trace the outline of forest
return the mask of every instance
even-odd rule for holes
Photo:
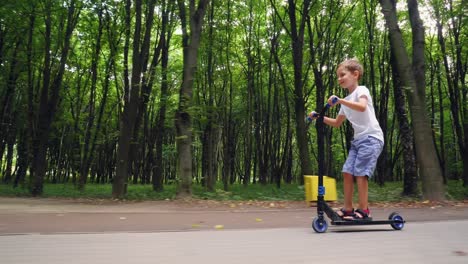
[[[151,185],[156,193],[169,184],[176,184],[178,197],[190,197],[193,184],[202,185],[208,192],[220,188],[227,190],[233,185],[273,184],[280,188],[287,183],[303,184],[303,175],[317,175],[320,159],[325,174],[339,179],[353,133],[349,122],[337,129],[329,127],[316,128],[304,120],[308,112],[321,109],[330,95],[346,96],[336,79],[337,64],[348,58],[357,58],[365,68],[361,83],[371,91],[377,118],[384,132],[385,143],[373,180],[382,185],[388,182],[402,182],[404,195],[414,195],[421,191],[425,199],[444,200],[444,187],[450,180],[468,188],[468,104],[466,79],[468,66],[467,23],[467,5],[461,0],[359,0],[245,0],[1,0],[0,5],[0,183],[26,189],[34,196],[41,196],[45,184],[72,184],[81,191],[91,184],[112,184],[112,197],[124,198],[129,184]],[[338,107],[331,109],[330,116],[337,115]]]

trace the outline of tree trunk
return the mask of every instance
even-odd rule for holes
[[[18,146],[17,145],[18,151],[18,156],[17,165],[18,169],[13,184],[14,188],[18,187],[20,184],[23,185],[25,180],[29,162],[28,158],[29,154],[28,152],[29,148],[28,143],[28,137],[27,139],[28,132],[26,128],[26,126],[24,126],[21,130],[19,137]]]
[[[141,80],[142,58],[140,52],[141,25],[142,11],[142,0],[135,0],[135,27],[133,35],[133,47],[131,85],[130,91],[126,91],[124,109],[120,119],[120,130],[117,157],[117,162],[116,173],[113,181],[112,194],[113,198],[123,199],[127,192],[127,188],[129,172],[129,155],[131,148],[131,140],[133,136],[136,117],[140,98],[141,84]],[[131,16],[129,7],[127,9],[127,16]]]
[[[463,45],[460,41],[459,37],[462,24],[461,22],[456,22],[454,18],[451,22],[452,27],[449,26],[450,36],[453,36],[453,44],[455,47],[455,60],[454,65],[450,65],[449,60],[453,60],[448,53],[447,50],[443,29],[443,24],[450,24],[442,22],[439,7],[435,7],[435,10],[438,39],[443,59],[449,94],[450,104],[450,108],[453,119],[455,129],[455,133],[460,152],[462,159],[463,168],[462,177],[466,188],[468,184],[468,107],[466,103],[468,90],[465,80],[467,67],[462,65],[462,60],[461,48]],[[453,11],[451,5],[450,7],[451,11]]]
[[[308,175],[312,174],[312,168],[310,159],[305,121],[305,100],[303,92],[303,50],[305,26],[307,15],[309,12],[311,0],[305,0],[301,11],[302,17],[298,27],[297,23],[298,23],[296,16],[297,12],[296,8],[296,4],[294,0],[288,0],[288,12],[290,24],[290,34],[292,45],[292,56],[294,68],[294,101],[296,133],[297,144],[299,151],[299,155],[301,170],[301,174],[300,178],[303,179],[302,175]]]
[[[293,181],[292,172],[292,134],[291,115],[290,98],[287,96],[289,92],[287,83],[283,69],[283,67],[279,57],[278,49],[279,45],[279,31],[276,36],[272,38],[271,43],[272,48],[271,52],[278,69],[278,72],[281,86],[283,87],[285,113],[284,118],[287,120],[285,125],[278,123],[279,127],[285,126],[285,131],[284,142],[282,148],[282,156],[280,157],[281,163],[280,168],[280,172],[283,176],[284,181],[289,184]],[[303,181],[303,177],[301,175],[300,179]],[[281,119],[279,116],[277,120]],[[279,136],[281,139],[281,134]]]
[[[12,174],[11,172],[13,152],[13,146],[15,142],[16,133],[18,122],[16,122],[16,100],[17,80],[19,76],[18,63],[18,50],[22,46],[20,37],[16,42],[10,64],[6,88],[6,93],[2,101],[0,115],[0,166],[2,163],[4,150],[7,149],[7,165],[3,175],[3,183],[10,183]]]
[[[408,3],[412,23],[413,37],[413,65],[411,65],[398,24],[396,13],[396,9],[391,0],[380,0],[382,10],[390,36],[390,42],[392,50],[395,56],[396,67],[407,92],[412,120],[412,125],[415,137],[416,155],[422,180],[423,194],[425,199],[438,201],[444,199],[444,187],[442,181],[442,174],[433,143],[430,122],[427,115],[425,105],[424,53],[424,36],[416,2],[409,0]]]
[[[161,44],[156,45],[153,55],[153,59],[150,66],[150,70],[148,72],[148,64],[150,51],[151,37],[153,28],[155,8],[156,0],[151,0],[146,2],[146,11],[143,16],[146,20],[144,22],[144,32],[141,45],[138,50],[138,56],[140,56],[140,61],[141,65],[139,68],[140,72],[139,75],[143,77],[139,78],[141,83],[136,117],[135,118],[133,132],[129,153],[129,170],[133,178],[133,183],[137,184],[139,180],[143,181],[142,177],[143,177],[142,173],[145,161],[144,157],[146,145],[144,135],[142,136],[141,129],[142,123],[145,123],[145,117],[148,117],[147,108],[152,89],[155,71],[153,70],[158,66],[161,50]]]
[[[20,167],[15,181],[15,188],[19,182],[25,183],[26,173],[30,165],[32,154],[32,140],[35,136],[34,131],[35,133],[34,104],[34,83],[33,62],[33,42],[34,26],[36,17],[35,6],[33,6],[29,18],[28,38],[27,49],[27,92],[27,127],[24,132],[25,134],[20,136],[20,142],[22,138],[24,143],[19,143],[18,163]]]
[[[418,194],[417,185],[417,167],[413,145],[414,144],[413,131],[411,130],[410,123],[407,117],[406,104],[405,96],[403,92],[404,88],[401,83],[397,68],[396,68],[393,54],[391,60],[393,77],[394,95],[396,116],[398,119],[400,131],[400,135],[403,152],[404,175],[403,178],[403,195],[408,196],[414,196]]]
[[[304,30],[306,18],[310,5],[310,1],[306,0],[303,4],[303,16],[298,32],[296,26],[296,16],[295,18],[296,9],[293,3],[294,1],[290,0],[288,9],[291,26],[293,56],[294,72],[294,94],[296,130],[297,143],[299,150],[299,156],[301,167],[301,174],[300,178],[301,180],[303,175],[308,175],[312,174],[311,160],[310,159],[307,136],[304,119],[305,115],[305,103],[303,91],[302,69],[303,61],[303,46]]]
[[[224,125],[223,128],[223,136],[222,140],[223,148],[223,161],[222,174],[223,190],[228,191],[229,187],[229,181],[235,173],[234,169],[235,147],[235,134],[233,131],[235,127],[233,120],[232,109],[233,111],[233,86],[231,66],[229,62],[230,60],[230,46],[228,41],[225,46],[225,61],[227,72],[227,77],[225,82],[228,89],[228,93],[223,96],[224,105],[227,105],[224,107],[223,120]],[[226,4],[227,6],[227,22],[229,26],[227,28],[227,39],[231,39],[232,26],[232,19],[231,14],[232,10],[232,1],[228,0]]]
[[[60,90],[70,47],[70,40],[79,15],[80,9],[76,10],[75,1],[73,0],[68,8],[68,14],[66,24],[66,28],[58,67],[58,71],[54,78],[52,84],[50,84],[51,76],[51,40],[52,18],[52,1],[47,1],[45,19],[45,56],[43,70],[43,80],[40,100],[37,132],[34,139],[34,147],[32,165],[31,182],[31,193],[34,197],[43,194],[43,183],[46,172],[47,165],[47,161],[46,157],[48,145],[48,140],[52,122],[56,111],[60,96]]]
[[[187,197],[191,197],[192,191],[192,154],[191,150],[192,140],[192,127],[191,116],[189,110],[192,104],[192,93],[197,61],[198,49],[200,44],[201,32],[203,23],[203,19],[209,0],[200,0],[195,10],[195,0],[190,0],[189,17],[190,34],[187,30],[187,24],[186,7],[184,1],[178,0],[179,12],[182,25],[183,40],[183,75],[182,82],[179,93],[179,105],[175,115],[176,139],[178,158],[178,173],[180,180],[177,192],[177,197],[182,198]]]
[[[161,69],[162,73],[161,84],[161,89],[160,108],[158,112],[157,122],[154,130],[156,134],[155,145],[155,158],[152,175],[152,185],[154,191],[162,191],[164,179],[163,170],[163,147],[165,135],[166,134],[165,129],[166,112],[168,95],[168,69],[169,53],[171,33],[167,31],[169,20],[168,21],[172,4],[167,7],[163,3],[164,9],[163,14],[160,44],[161,44]]]
[[[103,30],[103,21],[102,17],[103,11],[102,5],[98,10],[98,14],[97,14],[99,22],[98,27],[98,33],[96,39],[95,47],[92,59],[91,68],[91,80],[90,95],[88,109],[88,118],[85,135],[81,161],[80,172],[78,182],[78,189],[82,191],[87,181],[89,171],[92,160],[92,155],[90,151],[94,149],[92,140],[92,131],[94,126],[95,114],[95,110],[96,90],[98,75],[98,64],[100,59],[101,47],[101,42]],[[95,133],[96,135],[98,132],[96,128]]]
[[[213,43],[215,42],[213,37],[214,25],[214,15],[215,5],[214,2],[210,7],[208,22],[209,27],[208,30],[207,42],[209,43],[207,49],[207,69],[205,74],[206,78],[206,84],[202,85],[204,89],[202,96],[205,103],[207,120],[201,136],[202,148],[202,176],[204,180],[203,182],[206,188],[206,190],[211,192],[215,190],[216,179],[217,179],[215,170],[216,160],[216,135],[215,122],[217,115],[215,108],[214,99],[215,94],[214,87],[215,86],[214,79],[214,74],[215,62],[213,54]]]
[[[439,161],[443,177],[444,184],[447,184],[447,179],[445,161],[444,128],[443,100],[443,96],[441,96],[441,84],[440,67],[440,63],[432,58],[429,59],[434,63],[430,68],[429,78],[431,108],[431,125],[434,142],[436,149],[437,156]],[[437,97],[434,87],[436,81],[438,89]],[[437,125],[437,119],[436,114],[439,113],[439,128]],[[437,108],[436,104],[436,100],[440,102]],[[436,99],[441,97],[441,100]],[[439,145],[436,144],[439,140]]]

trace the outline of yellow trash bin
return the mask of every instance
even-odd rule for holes
[[[318,175],[305,175],[304,177],[305,195],[305,199],[309,206],[312,201],[317,201],[318,191]],[[327,176],[323,176],[323,186],[325,187],[325,191],[324,200],[327,201],[337,201],[336,181],[335,179]]]

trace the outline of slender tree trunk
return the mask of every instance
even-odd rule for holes
[[[14,182],[13,184],[14,188],[18,187],[20,184],[23,185],[25,180],[29,162],[28,157],[29,155],[28,150],[29,150],[27,134],[28,134],[28,130],[24,126],[21,130],[19,137],[18,146],[17,145],[18,157],[17,164],[18,170],[15,176]]]
[[[431,109],[431,124],[433,137],[437,155],[441,168],[443,175],[444,184],[447,184],[447,180],[445,161],[445,155],[444,136],[445,138],[444,129],[444,117],[442,103],[443,103],[442,96],[440,96],[440,93],[436,93],[435,88],[437,82],[438,90],[439,91],[441,90],[441,86],[440,65],[439,61],[435,61],[433,57],[429,59],[434,63],[430,68],[430,74],[429,72],[430,79]],[[436,123],[437,121],[436,114],[439,113],[439,127]],[[436,106],[436,100],[439,101],[439,107]],[[437,97],[442,99],[438,100],[436,99]],[[439,142],[439,145],[436,143]]]
[[[186,15],[186,7],[184,1],[178,0],[179,12],[182,25],[183,51],[183,75],[182,82],[179,93],[179,105],[175,115],[176,139],[178,158],[178,173],[180,180],[177,193],[177,197],[182,198],[187,197],[191,197],[192,189],[192,154],[191,150],[192,140],[192,126],[191,115],[189,111],[192,104],[192,93],[197,61],[198,50],[200,42],[203,20],[209,0],[200,0],[195,7],[195,0],[190,0],[189,6],[189,16]],[[187,16],[189,19],[190,32],[187,31]]]
[[[441,150],[441,159],[443,163],[441,164],[441,168],[445,170],[442,174],[447,175],[446,167],[446,155],[445,134],[445,118],[443,112],[444,112],[443,101],[445,100],[442,100],[443,96],[442,89],[442,79],[440,74],[438,74],[440,69],[440,65],[439,67],[440,62],[436,62],[436,68],[439,70],[436,70],[437,78],[437,92],[439,100],[438,101],[438,107],[440,115],[439,117],[440,127],[440,134],[439,143]]]
[[[288,0],[288,5],[287,9],[289,21],[289,27],[282,21],[284,27],[288,33],[291,40],[292,56],[294,72],[294,115],[296,134],[296,139],[299,152],[300,168],[300,181],[303,182],[303,175],[308,175],[312,174],[312,169],[308,145],[307,134],[305,122],[305,98],[303,90],[304,89],[303,70],[303,53],[305,29],[307,19],[311,6],[311,0],[306,0],[302,3],[302,7],[298,13],[296,2],[298,1]],[[270,2],[278,17],[283,17],[279,13],[275,4],[272,0]],[[297,19],[297,14],[301,14],[301,18]]]
[[[145,143],[145,139],[141,132],[141,127],[144,122],[144,118],[148,116],[147,111],[147,107],[152,90],[152,86],[155,72],[152,69],[156,68],[159,62],[161,50],[161,46],[159,43],[154,50],[153,58],[149,72],[148,70],[148,64],[150,51],[151,38],[153,26],[156,0],[151,0],[146,2],[146,11],[143,16],[146,20],[140,22],[144,22],[144,32],[142,38],[141,46],[138,52],[140,59],[141,66],[139,68],[140,72],[139,75],[143,77],[140,78],[141,85],[137,110],[133,131],[132,142],[130,145],[129,166],[130,166],[129,170],[132,174],[133,178],[133,183],[137,184],[139,180],[143,182],[142,168],[145,166],[144,161],[145,161],[144,156],[146,144]]]
[[[120,119],[120,130],[117,157],[117,163],[116,174],[113,181],[112,196],[115,198],[121,199],[127,194],[127,188],[129,172],[129,155],[131,148],[131,140],[133,136],[139,101],[140,99],[141,81],[142,58],[140,55],[140,47],[142,12],[142,0],[135,0],[135,26],[133,35],[132,62],[131,89],[125,97],[124,109]],[[127,16],[130,16],[130,10],[127,8]]]
[[[463,169],[462,176],[464,183],[464,187],[468,186],[468,107],[466,103],[468,90],[465,80],[467,67],[465,61],[465,66],[463,66],[461,51],[462,44],[459,39],[461,23],[461,16],[459,22],[455,19],[451,20],[452,27],[448,27],[451,32],[455,48],[455,62],[451,66],[449,60],[453,60],[450,56],[447,51],[446,43],[443,31],[443,24],[449,24],[447,23],[442,23],[439,7],[435,7],[436,22],[438,39],[442,55],[449,94],[450,108],[455,129],[455,134],[462,159]],[[453,12],[451,4],[449,9]]]
[[[152,175],[152,180],[153,190],[158,191],[162,191],[163,189],[164,176],[163,171],[163,147],[166,131],[165,127],[168,92],[168,66],[170,42],[171,34],[168,29],[169,18],[171,6],[167,7],[163,3],[163,15],[160,44],[161,44],[161,69],[162,73],[161,86],[160,107],[158,114],[156,126],[153,130],[156,135],[155,144],[155,158]]]
[[[52,1],[46,1],[45,41],[45,57],[43,69],[43,78],[39,109],[37,133],[34,139],[34,147],[31,178],[31,192],[33,196],[40,196],[43,192],[43,182],[45,177],[47,166],[47,161],[46,157],[48,145],[47,144],[51,127],[60,97],[60,90],[70,47],[70,40],[78,18],[80,9],[76,9],[75,0],[72,0],[68,9],[68,13],[64,38],[58,67],[58,71],[54,78],[52,83],[50,83],[51,77],[51,47],[52,11]]]
[[[272,38],[272,50],[271,52],[274,57],[274,60],[277,66],[279,76],[283,90],[284,98],[285,114],[284,118],[286,119],[285,130],[284,143],[282,149],[283,149],[282,153],[280,170],[286,183],[291,183],[293,179],[291,170],[292,168],[292,128],[290,120],[291,120],[291,108],[289,103],[288,92],[289,94],[288,87],[283,69],[283,67],[279,58],[278,50],[279,44],[278,40],[279,34]],[[301,175],[300,179],[303,181],[303,177]],[[280,120],[280,118],[277,119]]]
[[[91,68],[91,80],[90,95],[88,109],[88,122],[87,122],[81,161],[80,172],[78,182],[78,189],[83,191],[87,180],[90,167],[91,159],[92,154],[88,151],[94,147],[91,146],[92,132],[94,126],[95,114],[95,110],[96,90],[98,75],[98,63],[100,59],[101,46],[101,42],[103,30],[103,20],[102,18],[103,10],[102,6],[98,8],[98,14],[97,14],[99,22],[98,27],[98,33],[96,39],[95,47],[92,59]],[[96,129],[95,133],[99,132]]]
[[[30,168],[32,156],[32,141],[31,139],[35,138],[35,134],[34,134],[36,130],[35,126],[34,103],[34,76],[32,64],[33,64],[33,40],[35,20],[36,18],[35,6],[33,4],[29,17],[28,39],[27,48],[27,108],[27,126],[24,137],[24,143],[19,145],[19,170],[17,176],[17,180],[15,180],[15,187],[19,183],[25,183],[24,181],[26,177],[26,171]],[[20,136],[20,142],[22,137]]]
[[[299,156],[301,168],[301,175],[312,175],[312,169],[308,145],[307,135],[304,118],[306,113],[305,110],[305,101],[303,91],[303,47],[306,18],[310,8],[311,0],[305,0],[302,7],[302,17],[298,27],[296,15],[297,13],[296,4],[294,0],[288,0],[288,9],[289,19],[291,27],[290,30],[292,45],[292,50],[294,70],[294,103],[296,127],[296,133],[297,145],[299,149]]]
[[[224,50],[225,54],[225,61],[227,72],[227,80],[225,81],[228,91],[223,97],[224,105],[223,122],[224,123],[223,130],[223,161],[222,174],[223,190],[228,191],[229,187],[229,181],[235,173],[234,169],[235,147],[235,138],[233,130],[235,127],[233,120],[232,109],[233,111],[233,84],[231,67],[230,62],[230,44],[228,40]],[[228,0],[226,4],[227,8],[227,23],[228,23],[226,39],[231,40],[232,22],[231,14],[232,10],[232,1]]]
[[[205,88],[202,96],[206,105],[206,114],[207,120],[201,136],[202,146],[202,176],[204,180],[203,182],[207,190],[211,192],[215,190],[216,176],[215,169],[214,171],[216,160],[216,137],[215,120],[217,115],[214,108],[214,72],[215,62],[213,54],[213,43],[214,19],[215,1],[213,0],[210,9],[208,20],[208,33],[207,42],[209,43],[207,49],[207,70],[205,74],[206,78],[206,84],[202,86]]]
[[[11,59],[6,87],[6,92],[1,104],[0,113],[0,166],[2,163],[4,150],[7,149],[7,164],[6,169],[3,174],[3,182],[10,183],[12,174],[11,171],[13,152],[13,146],[15,142],[17,124],[15,116],[16,109],[15,108],[16,100],[17,80],[19,76],[18,63],[18,51],[22,46],[20,37],[16,42]]]
[[[403,183],[403,195],[408,196],[414,196],[418,194],[417,185],[417,167],[413,145],[414,143],[413,132],[411,129],[410,123],[407,117],[406,104],[405,96],[403,92],[404,88],[400,80],[400,79],[396,65],[392,54],[391,63],[392,67],[395,105],[395,110],[399,125],[402,148],[404,169]]]

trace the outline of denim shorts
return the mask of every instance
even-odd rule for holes
[[[343,166],[342,173],[348,173],[354,176],[365,176],[372,177],[377,163],[378,158],[383,148],[383,142],[378,139],[371,136],[365,136],[365,137],[353,140],[351,143],[351,147],[346,161]]]

